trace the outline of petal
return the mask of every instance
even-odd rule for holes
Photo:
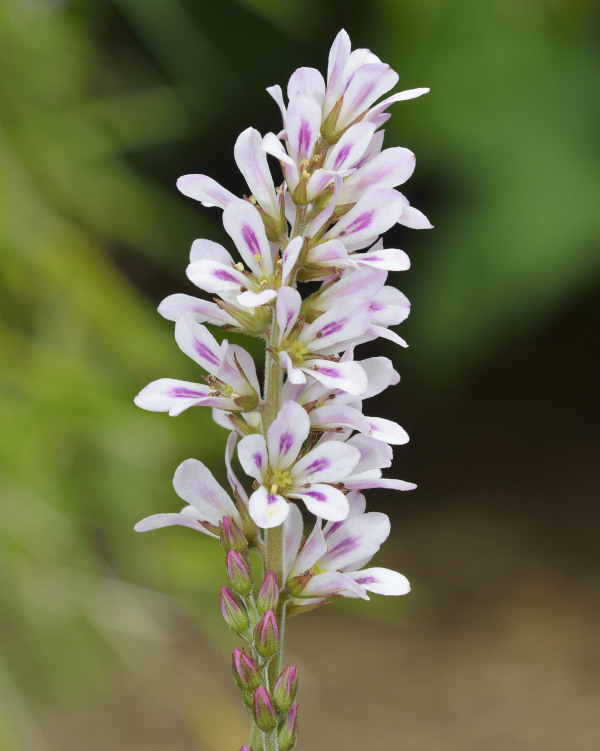
[[[330,348],[338,342],[356,338],[364,333],[370,323],[370,303],[365,299],[357,299],[347,305],[342,309],[336,307],[327,311],[320,316],[311,324],[304,327],[299,337],[301,341],[305,343],[311,352],[319,352]]]
[[[241,272],[232,266],[209,260],[199,260],[193,262],[187,267],[186,272],[189,279],[199,288],[209,293],[235,292],[239,292],[240,287],[245,287],[248,283],[248,278]]]
[[[367,375],[368,381],[368,386],[366,391],[362,396],[363,399],[369,398],[380,393],[390,386],[399,383],[400,377],[388,357],[375,357],[359,361],[361,366]]]
[[[273,301],[277,296],[277,291],[270,289],[266,289],[260,292],[256,292],[249,290],[237,296],[236,301],[244,307],[253,308],[259,307],[267,304]]]
[[[335,429],[337,426],[368,433],[371,429],[370,423],[359,410],[347,405],[327,404],[311,411],[309,417],[312,428],[321,429]]]
[[[232,467],[232,459],[238,437],[235,432],[231,432],[227,441],[225,455],[225,459],[228,482],[236,495],[247,505],[248,501],[248,497],[245,490],[238,479]]]
[[[314,219],[310,223],[305,232],[306,236],[311,237],[315,235],[324,227],[328,224],[337,204],[338,198],[343,186],[343,180],[341,176],[339,176],[334,179],[334,189],[330,201]]]
[[[380,189],[367,192],[351,210],[340,219],[325,235],[325,239],[336,237],[343,238],[344,245],[350,250],[365,247],[365,241],[384,233],[398,221],[403,211],[404,205],[403,197],[396,191],[392,189]]]
[[[332,285],[319,292],[313,307],[318,310],[326,311],[334,307],[343,307],[357,297],[365,298],[370,300],[374,298],[384,286],[387,276],[384,270],[372,268],[366,266],[361,268],[345,272],[341,278]]]
[[[366,339],[366,341],[379,337],[384,338],[397,344],[402,347],[406,348],[408,347],[408,343],[394,331],[384,327],[371,324],[366,332],[371,337]]]
[[[276,309],[276,317],[279,331],[278,344],[281,344],[287,337],[291,331],[296,321],[300,311],[302,300],[300,293],[291,287],[284,286],[279,289],[277,298]]]
[[[216,526],[224,516],[232,516],[236,521],[240,521],[239,513],[230,497],[215,479],[211,473],[202,462],[194,459],[188,459],[179,465],[174,475],[173,484],[175,491],[182,499],[196,508],[200,514],[200,518]]]
[[[343,178],[350,174],[353,170],[337,171],[321,169],[317,169],[310,177],[307,184],[306,191],[308,201],[313,201],[330,185],[339,177]]]
[[[259,132],[253,128],[248,128],[240,134],[235,144],[234,151],[234,156],[237,166],[244,177],[253,195],[263,210],[275,218],[279,219],[279,204],[275,191],[273,181],[267,161],[266,153],[262,147],[262,138]]]
[[[365,117],[366,120],[375,120],[393,103],[400,101],[404,101],[419,97],[429,92],[429,88],[424,87],[399,92],[385,99],[370,110]]]
[[[274,133],[267,133],[263,139],[262,146],[266,153],[271,155],[278,159],[282,163],[286,180],[289,190],[293,191],[298,184],[299,180],[298,168],[295,162],[287,153],[283,145]]]
[[[383,94],[395,86],[400,76],[388,65],[383,63],[367,63],[357,70],[344,94],[342,106],[336,125],[336,130],[341,130],[351,123],[355,118],[367,109]]]
[[[351,578],[343,573],[335,571],[329,571],[312,577],[306,585],[302,592],[302,597],[328,596],[346,591],[352,592],[358,597],[368,600],[369,598],[364,589]]]
[[[296,237],[288,243],[283,254],[282,275],[281,285],[289,285],[293,271],[304,242],[304,238],[300,237]]]
[[[190,252],[190,262],[205,260],[215,261],[227,266],[233,265],[233,259],[230,253],[220,244],[206,239],[198,239],[193,242]]]
[[[321,107],[317,101],[305,95],[299,94],[290,101],[287,111],[286,120],[286,127],[288,142],[288,150],[290,156],[298,166],[302,160],[308,159],[312,156],[316,142],[320,136],[321,114]]]
[[[323,110],[325,117],[335,104],[338,96],[342,94],[342,79],[344,70],[350,54],[351,44],[349,37],[346,31],[343,28],[338,34],[335,39],[329,53],[327,80],[327,87],[323,106]]]
[[[216,374],[221,364],[222,357],[220,346],[205,326],[197,323],[187,314],[178,319],[175,326],[175,339],[181,350],[209,373]]]
[[[384,286],[377,294],[371,302],[371,314],[372,312],[371,324],[379,326],[385,326],[396,325],[404,321],[410,313],[411,305],[407,297],[395,287],[388,286]]]
[[[376,594],[389,595],[403,595],[410,592],[410,584],[406,577],[398,572],[385,568],[375,567],[353,572],[346,572],[347,576],[352,579],[361,587]]]
[[[288,100],[290,101],[300,94],[305,95],[317,101],[320,107],[322,106],[325,94],[325,82],[321,73],[317,69],[309,67],[301,67],[294,72],[290,78],[288,83],[287,90]]]
[[[391,466],[393,454],[392,450],[388,445],[369,436],[362,434],[356,434],[346,442],[360,452],[360,460],[354,469],[354,473],[358,474],[373,469],[379,469]]]
[[[304,456],[293,466],[291,473],[295,486],[299,486],[309,483],[334,483],[342,481],[346,476],[350,475],[360,460],[360,451],[352,445],[332,441],[319,444]]]
[[[268,460],[267,449],[264,437],[258,434],[253,434],[243,437],[238,445],[238,458],[243,469],[248,475],[260,482],[262,482],[268,467]]]
[[[409,441],[409,437],[406,431],[397,423],[380,417],[368,417],[367,420],[370,425],[370,433],[372,437],[389,444],[397,445],[401,445],[405,444]]]
[[[278,84],[265,89],[274,100],[277,104],[280,109],[282,116],[283,121],[285,125],[286,111],[285,104],[283,98],[283,93],[281,88]]]
[[[287,580],[289,573],[299,551],[302,542],[303,532],[303,524],[302,515],[297,505],[289,502],[289,512],[284,522],[284,581]]]
[[[218,207],[224,209],[230,201],[236,198],[233,193],[224,188],[211,178],[205,175],[184,175],[177,180],[177,188],[185,195],[199,201],[206,207]]]
[[[238,394],[255,394],[260,395],[260,387],[253,357],[244,349],[240,346],[231,344],[225,339],[222,344],[222,361],[221,366],[215,375],[229,385],[233,387]]]
[[[327,156],[323,165],[324,170],[344,171],[352,167],[361,159],[368,147],[375,131],[375,126],[371,123],[360,122],[349,128],[343,135]]]
[[[410,260],[408,255],[403,251],[399,249],[382,249],[377,251],[372,251],[362,254],[355,254],[351,256],[353,261],[358,265],[365,265],[390,271],[402,271],[410,269]]]
[[[327,547],[327,553],[323,555],[319,565],[330,570],[344,570],[349,567],[356,568],[357,561],[371,558],[377,552],[384,541],[388,538],[390,531],[390,520],[385,514],[377,512],[370,512],[365,514],[348,516],[348,518],[337,525],[335,530],[329,532],[326,537]]]
[[[320,265],[337,268],[343,268],[347,267],[351,268],[356,267],[355,263],[348,255],[346,248],[340,240],[330,240],[310,248],[306,256],[306,264]]]
[[[304,442],[308,437],[310,430],[310,419],[305,409],[299,404],[293,401],[288,401],[283,404],[277,416],[267,431],[267,443],[270,467],[275,471],[288,469],[298,456]]]
[[[196,322],[203,323],[208,323],[216,325],[237,325],[236,321],[227,313],[220,308],[214,303],[185,294],[177,293],[167,297],[162,301],[158,307],[158,312],[166,319],[172,321],[177,321],[179,317],[185,313],[191,314]]]
[[[342,204],[356,202],[368,189],[393,188],[406,182],[413,173],[415,166],[415,155],[408,149],[397,147],[385,150],[364,163],[351,175],[345,181],[340,200]]]
[[[134,527],[135,532],[144,532],[175,525],[186,527],[202,532],[211,536],[214,536],[201,525],[197,517],[198,515],[195,508],[194,511],[196,518],[188,513],[161,513],[152,515],[141,520]]]
[[[280,495],[270,495],[265,486],[261,486],[251,494],[249,501],[249,511],[252,518],[257,525],[262,528],[270,528],[278,526],[283,523],[289,512],[289,506],[286,500]]]
[[[320,518],[335,521],[341,520],[347,517],[349,510],[348,503],[345,495],[339,490],[328,485],[319,483],[310,485],[310,488],[301,490],[296,488],[293,493],[289,493],[290,496],[300,498],[305,504],[311,513]]]
[[[223,213],[223,222],[225,229],[232,239],[245,263],[257,277],[273,274],[272,257],[263,222],[257,209],[247,201],[236,199],[235,201],[231,201]]]
[[[422,212],[409,205],[404,205],[398,223],[410,228],[417,229],[431,229],[433,226]]]
[[[327,545],[321,529],[321,522],[317,521],[311,533],[294,561],[290,573],[290,577],[298,576],[311,569],[327,551]]]
[[[135,397],[134,402],[140,408],[156,412],[168,412],[172,416],[177,416],[189,407],[203,405],[229,410],[239,409],[232,400],[221,397],[208,396],[214,391],[209,387],[190,382],[167,378],[163,378],[150,383]]]
[[[279,353],[279,366],[286,371],[288,381],[292,384],[298,385],[299,384],[304,384],[306,380],[305,376],[301,370],[293,365],[292,361],[287,352],[283,351]]]
[[[315,359],[306,361],[300,366],[303,371],[331,390],[337,389],[360,397],[367,387],[367,377],[359,364],[354,362],[336,362]]]
[[[369,479],[361,479],[359,475],[345,482],[346,488],[350,490],[361,490],[378,488],[381,489],[388,489],[402,491],[407,491],[415,489],[417,485],[413,483],[396,479],[389,478]]]

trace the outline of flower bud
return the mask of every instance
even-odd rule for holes
[[[297,737],[297,716],[298,706],[297,702],[294,702],[286,718],[280,723],[277,734],[278,740],[278,747],[279,751],[290,751],[295,745]]]
[[[279,588],[276,575],[273,570],[269,570],[264,578],[257,596],[257,607],[260,613],[264,613],[268,610],[273,610],[276,608],[279,598]]]
[[[253,583],[251,572],[249,567],[241,554],[235,550],[231,550],[227,553],[226,562],[227,570],[229,578],[233,587],[234,591],[243,596],[247,595],[251,592]]]
[[[263,686],[259,686],[254,693],[254,700],[253,709],[255,722],[261,731],[268,733],[273,731],[277,724],[277,717],[272,703],[267,691]]]
[[[247,746],[246,744],[243,744],[240,749],[240,751],[252,751],[252,748]]]
[[[294,701],[297,689],[298,681],[297,667],[288,665],[284,668],[275,685],[273,691],[273,703],[278,713],[283,714],[287,713],[290,709]]]
[[[276,618],[273,610],[268,610],[261,618],[257,624],[254,631],[254,646],[259,655],[265,658],[269,658],[277,651],[279,639],[279,632]]]
[[[220,522],[220,541],[222,546],[225,551],[233,550],[243,553],[246,549],[248,544],[243,532],[232,517],[225,516]]]
[[[244,691],[251,691],[260,685],[260,675],[256,663],[252,658],[245,654],[243,650],[236,648],[233,652],[232,656],[233,660],[232,668],[234,677],[239,687]]]
[[[246,609],[242,601],[239,597],[226,587],[222,587],[221,592],[221,610],[223,617],[233,632],[240,634],[247,630],[250,624]]]

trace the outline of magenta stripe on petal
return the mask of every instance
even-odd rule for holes
[[[169,391],[169,397],[205,397],[207,393],[196,391],[183,387],[175,387]]]
[[[284,433],[280,436],[279,449],[279,453],[284,454],[288,452],[292,446],[294,441],[294,436],[289,433]]]
[[[308,491],[302,494],[313,498],[318,501],[323,502],[327,501],[327,496],[323,493],[319,491],[311,490]]]
[[[194,343],[194,349],[198,355],[200,357],[206,360],[212,364],[216,366],[220,366],[220,361],[211,351],[206,345],[196,340]]]
[[[299,134],[299,138],[298,149],[299,155],[304,155],[308,156],[308,151],[310,146],[311,136],[310,123],[306,120],[302,119]]]
[[[352,144],[347,144],[341,148],[336,158],[333,169],[336,170],[340,168],[348,156],[352,148]]]
[[[345,230],[345,234],[349,234],[360,231],[367,228],[371,225],[375,213],[374,209],[361,215],[354,220]]]
[[[254,462],[257,468],[260,469],[262,465],[262,454],[258,453],[254,453],[253,456]]]
[[[312,473],[323,470],[330,466],[330,462],[325,458],[320,458],[316,460],[306,467],[305,473]]]
[[[222,281],[227,281],[235,283],[238,283],[238,279],[231,273],[224,269],[218,269],[213,272],[213,276],[218,279]]]
[[[359,544],[358,538],[349,537],[341,541],[333,548],[328,550],[328,555],[334,554],[339,555],[345,554],[357,548]]]
[[[245,242],[253,254],[261,256],[261,252],[259,244],[255,234],[252,228],[248,225],[244,225],[242,229],[242,235]]]
[[[345,319],[340,321],[333,321],[325,325],[319,332],[323,336],[328,336],[332,334],[336,333],[343,329],[345,323],[346,323]]]
[[[369,584],[376,583],[377,581],[376,577],[370,576],[364,576],[366,577],[356,578],[354,580],[355,582],[360,585],[364,585]]]
[[[333,378],[338,378],[340,377],[340,373],[336,370],[332,368],[323,367],[319,367],[317,371],[323,375],[329,376]]]

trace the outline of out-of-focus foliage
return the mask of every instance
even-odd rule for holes
[[[403,287],[419,303],[405,330],[413,346],[405,363],[422,374],[464,375],[465,366],[490,354],[509,338],[530,331],[598,278],[599,213],[595,206],[599,124],[597,27],[593,24],[595,3],[584,0],[418,0],[343,3],[321,1],[224,0],[209,4],[186,0],[0,0],[0,393],[2,420],[0,435],[0,749],[38,751],[49,748],[34,718],[47,707],[79,707],[110,691],[119,670],[136,672],[135,642],[165,643],[173,614],[186,610],[211,639],[220,640],[215,594],[223,572],[218,546],[183,529],[136,537],[131,525],[144,515],[179,508],[169,479],[178,463],[191,455],[218,469],[225,438],[201,409],[174,419],[135,410],[131,398],[146,382],[162,376],[198,379],[197,369],[174,346],[171,324],[157,317],[153,305],[166,293],[192,290],[182,274],[193,237],[223,238],[218,216],[175,194],[174,180],[181,173],[206,171],[238,193],[245,188],[234,170],[232,148],[237,133],[252,124],[264,131],[278,129],[279,114],[263,87],[284,82],[298,65],[325,67],[327,47],[342,24],[357,46],[369,46],[399,71],[403,87],[432,86],[431,96],[395,106],[387,140],[416,150],[419,166],[405,193],[436,225],[435,233],[399,233],[395,239],[413,255],[413,268]],[[215,687],[207,682],[201,700],[179,709],[203,748],[227,746],[214,729]],[[390,622],[400,606],[379,604],[380,620]]]

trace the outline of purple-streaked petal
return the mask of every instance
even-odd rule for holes
[[[247,506],[248,501],[248,497],[246,492],[236,475],[232,467],[232,459],[238,437],[235,432],[231,432],[227,441],[225,455],[226,468],[228,481],[234,493],[238,495]]]
[[[411,590],[409,581],[400,573],[389,569],[377,567],[366,569],[360,571],[346,572],[346,576],[354,580],[360,587],[377,594],[398,596],[408,594]]]
[[[215,375],[220,379],[234,388],[238,394],[250,394],[255,393],[260,396],[260,387],[256,371],[256,366],[253,357],[245,349],[238,345],[231,344],[225,339],[222,344],[222,365]],[[241,374],[238,364],[242,370]]]
[[[358,449],[345,443],[327,442],[318,445],[309,452],[296,463],[291,470],[291,475],[296,487],[309,483],[334,483],[342,481],[346,475],[350,475],[360,460],[360,453]]]
[[[352,260],[358,265],[365,265],[390,271],[402,271],[410,269],[410,258],[405,252],[399,249],[382,249],[361,254],[355,254],[351,256]]]
[[[327,86],[323,106],[323,112],[326,117],[335,104],[338,96],[342,94],[342,83],[344,70],[350,54],[351,44],[349,37],[346,31],[343,28],[336,37],[329,52],[327,82]]]
[[[387,65],[383,63],[368,63],[357,70],[345,91],[342,105],[336,127],[337,131],[343,129],[368,108],[381,96],[395,86],[399,77],[397,73]]]
[[[419,97],[429,92],[430,88],[422,87],[396,93],[382,101],[370,110],[365,117],[366,120],[372,121],[376,121],[383,112],[393,103],[400,101],[404,101]]]
[[[235,144],[234,151],[234,156],[237,166],[244,177],[252,193],[263,210],[277,220],[279,217],[279,205],[267,160],[266,154],[262,147],[262,138],[259,132],[253,128],[248,128],[240,134]]]
[[[415,157],[413,153],[405,148],[398,147],[385,150],[368,161],[364,162],[356,171],[345,180],[342,192],[339,200],[341,204],[354,203],[367,191],[372,189],[393,188],[404,183],[412,175],[415,165]]]
[[[356,434],[346,442],[360,451],[360,460],[354,469],[355,474],[361,473],[373,469],[379,470],[391,466],[393,453],[391,448],[386,444],[373,438],[363,434]]]
[[[344,309],[334,308],[326,311],[311,324],[303,328],[299,338],[308,348],[312,352],[320,352],[332,347],[338,342],[356,338],[364,333],[369,324],[370,318],[370,303],[365,299],[359,299],[347,304]]]
[[[248,279],[243,273],[229,265],[225,265],[216,261],[206,260],[199,260],[192,263],[187,267],[186,272],[189,279],[199,288],[209,293],[235,292],[239,292],[240,287],[245,287],[248,283]]]
[[[375,126],[371,123],[366,123],[360,122],[349,128],[343,135],[337,143],[328,154],[323,165],[324,170],[333,170],[339,172],[352,168],[361,159],[368,147],[375,131]]]
[[[144,532],[175,525],[186,527],[199,531],[214,537],[216,537],[203,527],[198,520],[198,512],[194,508],[195,517],[188,513],[161,513],[152,515],[141,520],[134,527],[135,532]],[[186,509],[193,508],[188,506]]]
[[[247,201],[237,199],[229,204],[223,213],[223,222],[225,229],[234,242],[244,262],[257,277],[267,276],[273,273],[272,255],[262,219],[257,209]]]
[[[320,429],[329,429],[339,427],[369,433],[371,429],[370,423],[358,409],[347,405],[325,404],[325,406],[318,407],[310,412],[310,424],[313,428]]]
[[[347,489],[352,490],[362,490],[378,488],[381,489],[388,489],[402,491],[407,491],[415,489],[417,485],[413,483],[397,479],[387,478],[361,478],[360,475],[356,475],[345,483]]]
[[[310,430],[310,420],[305,408],[293,401],[286,401],[281,408],[277,416],[267,431],[267,443],[270,467],[275,471],[288,469],[298,456],[304,442],[308,437]]]
[[[271,495],[264,486],[260,486],[257,490],[252,493],[249,500],[249,511],[252,518],[258,526],[265,529],[278,526],[283,523],[289,512],[289,506],[285,498],[279,495]]]
[[[374,134],[368,147],[360,161],[355,166],[357,171],[376,157],[380,153],[382,149],[385,132],[384,130],[378,130]]]
[[[384,326],[396,325],[404,321],[410,313],[411,305],[407,297],[395,287],[388,286],[384,286],[371,301],[371,325]]]
[[[389,535],[390,531],[390,520],[385,514],[377,512],[370,512],[365,514],[355,514],[351,515],[338,525],[333,525],[326,535],[327,551],[320,560],[320,565],[324,568],[330,570],[344,570],[350,567],[355,568],[358,561],[372,558]]]
[[[279,333],[278,344],[282,344],[288,336],[296,321],[299,314],[302,301],[300,293],[291,287],[284,286],[279,289],[276,304],[276,316]]]
[[[299,576],[312,568],[327,551],[327,545],[321,529],[321,523],[318,519],[313,529],[292,565],[290,572],[290,577]]]
[[[238,445],[238,458],[243,469],[248,475],[260,482],[262,482],[268,467],[268,458],[267,449],[264,437],[258,434],[254,434],[243,437]]]
[[[312,484],[309,489],[295,488],[294,491],[289,493],[290,496],[300,498],[305,504],[310,512],[316,516],[327,520],[338,521],[346,518],[349,510],[348,503],[345,495],[341,491],[326,484]]]
[[[306,264],[322,265],[327,267],[340,268],[357,268],[356,263],[350,258],[344,245],[340,240],[331,240],[326,242],[318,244],[309,250],[306,256]]]
[[[283,254],[282,273],[282,285],[288,285],[290,282],[292,273],[303,245],[304,239],[303,237],[296,237],[288,243]]]
[[[232,400],[227,398],[210,396],[212,391],[210,387],[190,382],[167,378],[163,378],[150,383],[135,397],[134,402],[137,406],[148,411],[161,412],[167,412],[172,416],[177,416],[190,407],[200,405],[229,410],[239,409]]]
[[[297,505],[289,502],[289,512],[284,522],[284,581],[288,579],[289,573],[298,553],[302,542],[303,532],[303,522],[302,515]]]
[[[318,102],[314,99],[305,95],[299,94],[292,99],[288,106],[286,120],[286,128],[288,140],[288,148],[291,158],[299,165],[301,161],[308,159],[312,156],[315,145],[320,135],[321,115],[321,108]]]
[[[226,266],[233,264],[233,259],[230,253],[220,244],[206,239],[198,239],[193,242],[190,252],[190,263],[201,260],[208,260],[217,262]]]
[[[391,385],[396,385],[400,379],[398,372],[394,369],[391,361],[385,357],[375,357],[360,361],[361,366],[367,375],[368,381],[368,386],[366,391],[362,396],[363,399],[369,398],[380,393]]]
[[[365,266],[355,270],[349,270],[334,284],[320,292],[314,304],[315,309],[324,311],[334,308],[342,308],[357,297],[361,297],[370,300],[374,298],[384,286],[388,274],[383,270]]]
[[[405,444],[409,441],[409,437],[406,431],[398,423],[379,417],[368,417],[367,420],[370,426],[370,435],[376,439],[392,445],[401,445]]]
[[[178,319],[175,326],[175,339],[181,350],[209,373],[216,374],[221,365],[222,355],[220,346],[205,326],[197,323],[187,314]]]
[[[260,307],[273,301],[277,296],[277,291],[270,289],[266,289],[259,292],[256,292],[249,290],[237,296],[237,303],[245,307],[252,308]]]
[[[196,321],[200,323],[208,323],[216,325],[231,325],[236,326],[237,322],[227,313],[218,307],[215,303],[181,293],[178,293],[167,296],[158,306],[158,311],[166,320],[175,321],[183,314],[191,314]]]
[[[365,247],[371,239],[387,231],[398,221],[405,207],[403,197],[396,191],[392,189],[380,189],[367,192],[351,210],[340,219],[325,235],[325,239],[338,238],[342,239],[348,250],[357,250]]]
[[[294,72],[289,80],[287,88],[287,95],[290,102],[299,94],[305,95],[317,101],[320,107],[322,106],[325,94],[325,82],[322,75],[317,69],[309,67],[301,67]]]
[[[220,185],[213,179],[205,175],[195,175],[191,174],[180,177],[177,181],[177,188],[185,195],[199,201],[206,207],[218,207],[224,209],[231,200],[235,199],[234,194]]]
[[[355,596],[368,600],[369,598],[365,590],[352,579],[344,573],[333,571],[329,571],[312,577],[306,585],[302,592],[302,596],[311,597],[327,596],[348,591],[353,592]]]
[[[431,229],[433,226],[425,215],[417,209],[409,205],[404,205],[398,222],[404,226],[414,229]]]
[[[335,362],[319,359],[305,361],[300,367],[303,371],[328,388],[332,390],[336,389],[360,397],[367,387],[367,377],[359,364],[354,362]]]
[[[239,513],[230,497],[215,479],[211,473],[202,462],[194,459],[188,459],[178,466],[174,474],[173,485],[176,492],[185,502],[195,507],[200,514],[200,518],[216,526],[224,516],[233,516],[236,521],[240,521]]]

